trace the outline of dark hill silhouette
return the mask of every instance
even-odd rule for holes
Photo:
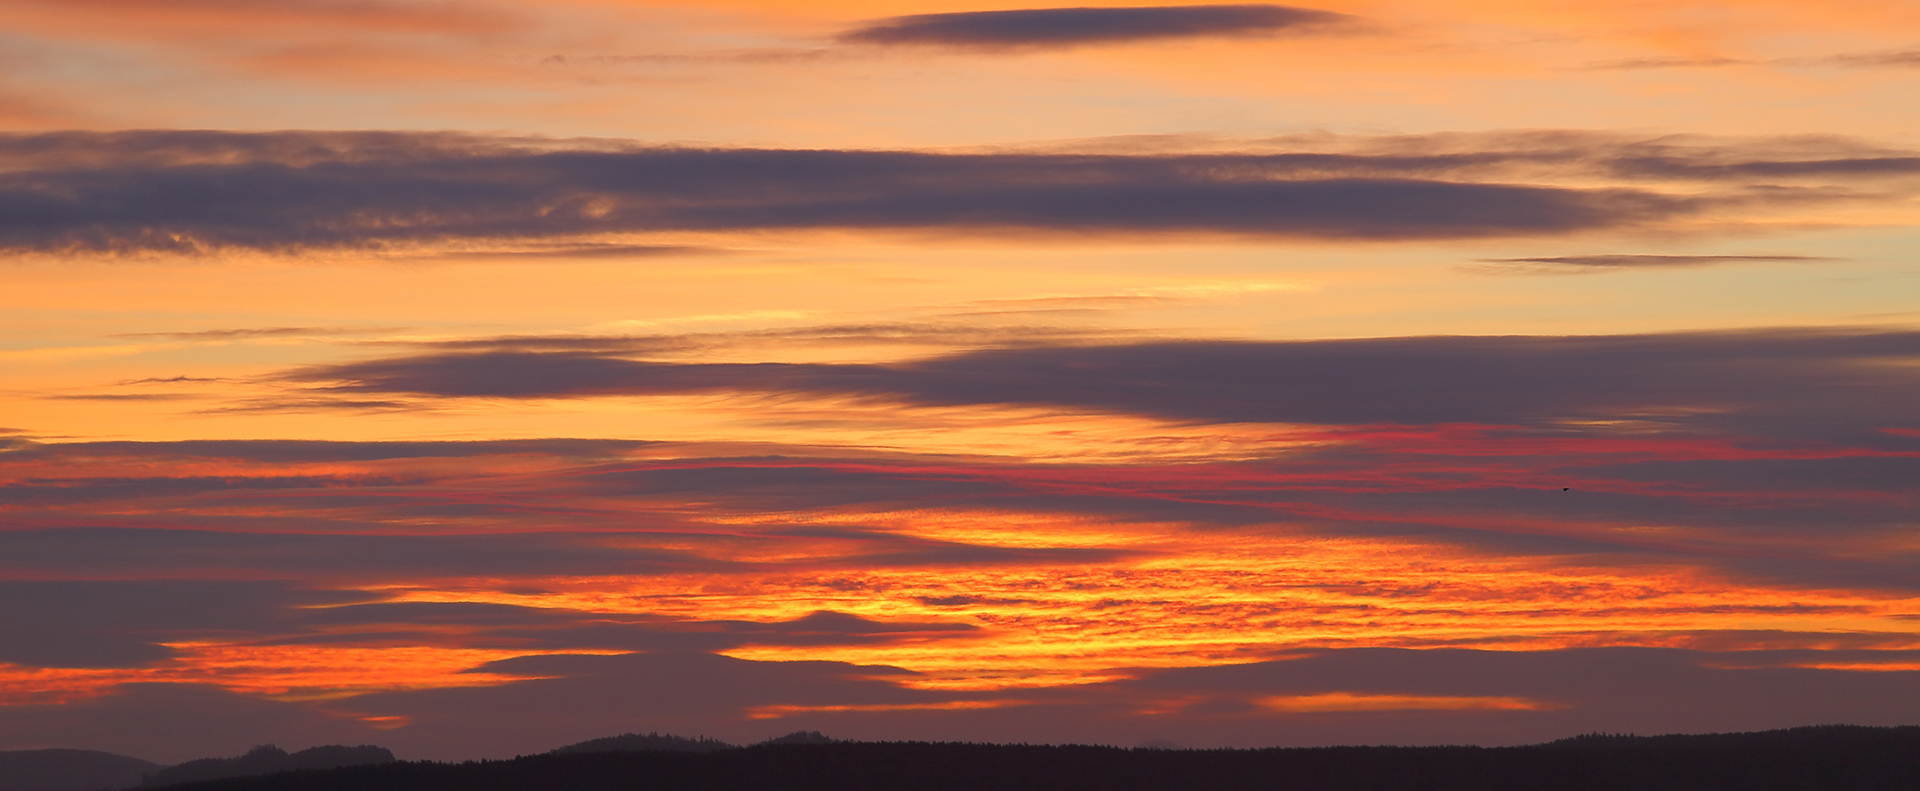
[[[122,789],[140,784],[145,776],[162,769],[162,765],[139,759],[98,751],[71,749],[44,749],[21,751],[0,751],[0,791],[98,791],[102,789]]]
[[[731,744],[702,736],[691,739],[678,736],[651,732],[647,734],[628,733],[617,736],[600,738],[565,746],[552,750],[549,754],[662,751],[679,752],[708,752],[735,748]]]
[[[461,764],[408,762],[215,781],[176,791],[417,791],[422,788],[467,791],[632,791],[924,791],[1163,791],[1170,788],[1246,791],[1885,791],[1920,789],[1920,727],[1878,728],[1831,726],[1749,734],[1644,737],[1590,736],[1525,747],[1357,747],[1226,750],[1123,749],[1110,747],[908,743],[767,744],[708,752],[659,751],[552,754]]]
[[[386,748],[366,745],[352,747],[335,745],[314,747],[290,754],[273,745],[262,745],[237,758],[211,758],[189,761],[154,772],[142,785],[148,787],[173,785],[229,778],[245,777],[300,770],[310,770],[392,763],[395,759]]]

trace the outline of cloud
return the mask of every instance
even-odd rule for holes
[[[0,448],[0,463],[23,461],[96,461],[110,459],[139,460],[197,458],[272,463],[363,461],[394,459],[532,455],[568,458],[615,458],[658,443],[630,440],[592,439],[530,439],[526,440],[347,442],[318,440],[192,440],[164,442],[106,441],[100,442],[24,443],[11,448]]]
[[[737,742],[752,742],[794,729],[780,722],[756,723],[747,715],[751,708],[770,705],[896,704],[939,701],[968,696],[905,690],[887,680],[914,675],[896,668],[828,662],[758,662],[697,653],[654,653],[613,656],[562,655],[522,657],[483,666],[475,671],[550,677],[486,688],[375,694],[348,701],[342,707],[377,715],[406,717],[412,723],[385,736],[397,749],[440,759],[529,752],[618,733],[657,731],[721,736]]]
[[[1413,650],[1383,648],[1312,651],[1293,659],[1242,665],[1158,671],[1123,686],[1187,701],[1187,707],[1229,722],[1236,720],[1254,734],[1272,726],[1250,710],[1218,705],[1227,701],[1258,701],[1274,696],[1311,699],[1328,695],[1535,701],[1554,704],[1533,709],[1462,706],[1458,713],[1389,719],[1341,714],[1337,709],[1297,719],[1291,724],[1302,731],[1313,723],[1350,734],[1373,727],[1398,732],[1418,743],[1433,743],[1450,737],[1466,743],[1525,743],[1549,735],[1599,731],[1657,733],[1756,730],[1826,722],[1887,725],[1906,723],[1896,711],[1920,692],[1911,679],[1794,667],[1767,652],[1714,652],[1651,648],[1605,648],[1507,652],[1452,649]],[[1307,743],[1337,743],[1342,735],[1329,733]]]
[[[150,384],[167,384],[200,383],[232,381],[226,378],[214,377],[198,377],[183,375],[177,375],[170,377],[151,377],[134,380],[130,380],[116,383],[121,386],[126,386]]]
[[[810,48],[762,48],[682,53],[661,53],[638,55],[550,55],[539,62],[544,66],[558,66],[616,64],[672,65],[683,64],[788,64],[827,60],[843,57],[846,53],[836,49],[814,47]]]
[[[158,580],[153,581],[0,581],[0,661],[40,667],[132,667],[173,656],[173,651],[157,643],[169,640],[268,632],[287,626],[289,608],[300,605],[329,604],[366,598],[360,594],[294,590],[279,583]]]
[[[988,49],[1057,47],[1158,39],[1256,35],[1351,22],[1353,18],[1332,12],[1265,4],[1138,7],[1087,7],[985,11],[913,15],[876,20],[839,36],[842,43],[885,45],[931,45]]]
[[[1132,679],[1007,694],[923,691],[895,685],[914,677],[897,669],[824,662],[757,662],[694,654],[529,657],[498,663],[485,671],[550,676],[501,686],[386,693],[342,702],[339,708],[407,719],[413,724],[383,734],[381,741],[408,755],[455,759],[527,753],[611,733],[661,730],[750,742],[795,729],[817,729],[844,739],[1123,744],[1174,736],[1187,747],[1364,744],[1527,744],[1594,731],[1654,733],[1760,730],[1822,722],[1907,724],[1917,691],[1910,673],[1874,673],[1792,667],[1765,653],[1623,648],[1532,651],[1357,649],[1307,651],[1287,660],[1214,667],[1141,671]],[[785,715],[775,720],[753,717],[771,710]],[[1262,705],[1279,698],[1302,705]]]
[[[104,394],[53,394],[37,396],[39,398],[49,400],[108,401],[164,401],[190,399],[195,397],[187,394],[169,393],[106,393]]]
[[[1852,67],[1920,67],[1920,49],[1839,54],[1818,59],[1814,63]]]
[[[9,483],[0,489],[0,505],[17,506],[48,506],[119,499],[167,498],[212,492],[314,489],[334,490],[367,487],[392,487],[402,485],[407,481],[385,476],[257,475],[253,476],[101,477],[38,479]]]
[[[293,582],[158,579],[136,580],[78,579],[0,582],[0,669],[9,663],[35,668],[144,668],[180,657],[168,644],[209,641],[252,647],[310,645],[388,645],[398,640],[428,647],[495,648],[514,651],[715,651],[748,646],[871,645],[970,637],[979,627],[965,622],[881,621],[825,610],[782,621],[707,620],[472,602],[380,602],[381,593],[301,587]],[[469,543],[459,536],[435,539],[453,558],[443,570],[489,574],[513,573],[503,568],[458,567]],[[193,569],[214,576],[233,573],[301,575],[271,562],[251,567],[232,555],[228,568]],[[188,571],[163,548],[146,568],[120,568],[119,573],[166,575]],[[73,573],[74,566],[57,562],[39,570],[43,574]],[[573,572],[592,573],[594,569],[574,563]]]
[[[1896,331],[1753,330],[1743,331],[1583,337],[1419,337],[1287,342],[1203,341],[989,349],[893,364],[667,363],[582,352],[494,352],[425,354],[298,370],[285,376],[351,394],[379,393],[445,397],[550,398],[733,391],[876,397],[927,405],[1037,405],[1220,422],[1554,425],[1568,421],[1642,419],[1677,425],[1716,426],[1772,435],[1842,429],[1864,437],[1920,419],[1911,405],[1883,395],[1919,387],[1912,368],[1884,363],[1920,355],[1920,334]]]
[[[724,253],[726,249],[685,245],[655,245],[574,243],[517,249],[458,251],[428,254],[420,257],[437,260],[473,260],[496,259],[525,260],[544,259],[616,259]]]
[[[1842,151],[1820,153],[1783,151],[1774,156],[1751,156],[1762,152],[1700,152],[1649,144],[1638,151],[1624,150],[1605,160],[1605,166],[1621,177],[1721,181],[1800,179],[1841,177],[1863,181],[1875,179],[1908,177],[1920,173],[1920,156],[1903,153],[1860,151],[1852,154]]]
[[[136,574],[165,577],[200,575],[215,578],[310,580],[320,584],[374,583],[469,576],[511,576],[552,574],[645,575],[703,570],[715,573],[739,569],[739,563],[704,558],[678,551],[617,545],[615,537],[603,534],[410,535],[268,534],[179,529],[77,527],[46,530],[12,530],[0,534],[0,568],[11,572],[92,577]],[[297,511],[304,505],[338,508],[353,504],[335,497],[308,504],[289,502],[286,507]],[[397,503],[393,515],[411,510]]]
[[[486,646],[525,651],[585,651],[714,652],[746,646],[812,646],[867,645],[970,637],[980,630],[976,625],[956,622],[883,622],[825,610],[787,621],[688,620],[638,614],[600,613],[470,602],[384,602],[303,610],[287,620],[304,629],[263,644],[378,643],[405,639],[429,645],[446,641],[446,627],[458,627],[462,646]]]
[[[1583,68],[1595,70],[1623,70],[1761,65],[1792,66],[1833,66],[1853,68],[1898,67],[1920,67],[1920,49],[1845,53],[1816,57],[1800,57],[1759,60],[1724,57],[1661,57],[1617,60],[1594,63]]]
[[[186,684],[133,684],[81,703],[0,708],[0,742],[11,748],[85,745],[166,761],[240,752],[264,740],[292,748],[328,743],[379,743],[410,759],[458,760],[530,753],[622,732],[668,731],[749,743],[803,727],[855,739],[1120,744],[1173,736],[1186,747],[1365,744],[1525,744],[1597,731],[1657,733],[1746,731],[1828,722],[1907,725],[1918,693],[1911,672],[1857,672],[1794,666],[1824,658],[1783,652],[1727,652],[1634,648],[1545,651],[1354,649],[1304,651],[1291,659],[1216,667],[1141,671],[1133,679],[1010,694],[916,691],[892,683],[914,677],[895,668],[826,662],[757,662],[694,653],[528,657],[484,667],[480,671],[548,676],[499,686],[383,693],[320,703],[277,702]],[[1350,706],[1272,707],[1260,703],[1275,698],[1357,702]],[[1847,660],[1912,659],[1911,652],[1834,652]],[[751,713],[777,706],[790,716],[756,720]],[[391,717],[388,730],[373,730],[366,717]],[[1395,700],[1417,705],[1411,708],[1365,711]]]
[[[640,334],[573,334],[490,336],[421,341],[372,342],[443,350],[494,351],[586,352],[657,356],[693,355],[720,349],[770,345],[788,348],[798,345],[923,345],[941,347],[1054,345],[1137,334],[1134,330],[1055,326],[985,325],[952,321],[944,322],[897,322],[819,325],[799,327],[735,331]],[[1068,297],[1066,302],[1046,302],[1051,306],[1081,304]],[[1106,298],[1090,298],[1095,305],[1113,306]],[[627,322],[616,322],[613,326],[626,328]],[[1139,304],[1129,301],[1116,304]]]
[[[558,140],[435,133],[138,131],[110,133],[70,132],[0,136],[0,249],[22,252],[96,251],[197,253],[229,248],[286,249],[444,245],[455,249],[413,250],[415,256],[646,254],[692,251],[678,246],[595,240],[594,236],[659,232],[838,229],[877,232],[951,233],[984,229],[1055,236],[1300,238],[1378,240],[1562,235],[1604,229],[1662,226],[1756,205],[1799,207],[1866,196],[1851,184],[1920,175],[1920,156],[1840,139],[1701,140],[1675,137],[1644,139],[1576,132],[1277,140],[1234,153],[915,152],[907,151],[658,148],[607,140]],[[1715,187],[1670,194],[1640,183],[1695,180]]]
[[[1731,263],[1808,262],[1834,260],[1826,257],[1795,255],[1668,255],[1646,254],[1603,254],[1592,255],[1488,259],[1478,259],[1487,271],[1517,273],[1564,273],[1568,272],[1696,267]]]
[[[1805,177],[1920,172],[1920,157],[1883,155],[1759,162],[1734,151],[1616,145],[1609,151],[1405,151],[1372,153],[1092,154],[646,148],[612,141],[547,141],[424,133],[75,132],[0,137],[0,247],[16,251],[165,251],[192,253],[226,248],[291,249],[429,243],[494,243],[522,250],[529,241],[578,239],[596,234],[695,231],[839,229],[916,232],[997,229],[1012,232],[1130,237],[1205,234],[1260,238],[1413,239],[1559,235],[1601,229],[1654,225],[1693,217],[1724,202],[1785,199],[1754,195],[1671,195],[1632,186],[1572,186],[1472,178],[1473,174],[1556,160],[1560,167],[1641,178],[1772,178],[1784,169]]]
[[[305,327],[264,327],[260,328],[240,328],[171,332],[124,333],[107,336],[118,338],[158,338],[172,340],[233,340],[251,338],[318,337],[363,335],[399,332],[401,328]],[[145,380],[154,382],[165,381],[207,381],[183,377],[170,380]]]
[[[1642,58],[1607,61],[1590,64],[1582,68],[1592,70],[1638,70],[1642,69],[1718,67],[1753,64],[1755,61],[1724,57],[1668,57],[1664,58]]]
[[[1511,556],[1590,557],[1602,565],[1664,558],[1766,584],[1912,590],[1911,553],[1860,549],[1902,529],[1916,504],[1900,484],[1920,473],[1911,440],[1890,436],[1883,446],[1832,443],[1862,437],[1836,432],[1825,440],[1764,436],[1777,423],[1805,433],[1807,418],[1759,414],[1740,421],[1648,427],[1400,425],[1273,429],[1283,440],[1269,458],[1213,464],[1038,465],[837,449],[773,448],[779,455],[727,456],[699,446],[668,446],[656,457],[551,459],[456,457],[403,466],[377,459],[302,480],[276,464],[187,480],[104,478],[96,486],[71,467],[139,465],[137,455],[43,457],[64,476],[52,484],[31,464],[13,468],[8,532],[0,533],[0,572],[69,578],[278,579],[313,585],[372,585],[499,576],[852,574],[919,569],[1030,570],[1089,568],[1160,557],[1151,544],[1026,545],[897,527],[888,513],[1029,514],[1198,530],[1298,530],[1343,537],[1416,537]],[[609,627],[593,639],[608,647],[719,646]],[[148,464],[193,459],[159,447]]]

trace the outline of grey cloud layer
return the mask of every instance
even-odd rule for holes
[[[295,372],[291,377],[351,392],[457,397],[540,398],[733,390],[883,397],[925,404],[1036,404],[1226,422],[1535,424],[1570,419],[1637,419],[1783,435],[1914,426],[1920,419],[1919,401],[1898,395],[1920,393],[1920,378],[1911,366],[1887,364],[1920,356],[1920,333],[1783,330],[1631,336],[1559,337],[1422,337],[1292,342],[1172,342],[1119,345],[993,349],[890,365],[664,363],[584,351],[441,353],[368,361]]]
[[[1410,139],[1361,153],[1298,152],[1206,154],[935,153],[892,151],[647,148],[614,141],[550,141],[423,133],[75,132],[0,137],[0,248],[17,251],[279,249],[458,240],[530,243],[609,233],[833,228],[918,231],[1000,230],[1009,232],[1124,235],[1189,234],[1340,239],[1406,239],[1552,235],[1677,221],[1721,206],[1836,199],[1847,191],[1806,186],[1759,189],[1750,181],[1904,178],[1920,172],[1920,157],[1835,144],[1819,150],[1633,142],[1576,135],[1475,138],[1464,151],[1458,138]],[[1679,178],[1721,183],[1720,189],[1678,196],[1636,185]],[[1544,171],[1601,175],[1615,186],[1564,186],[1536,180]]]
[[[293,590],[279,584],[258,582],[91,581],[0,581],[0,661],[43,667],[92,667],[137,666],[174,654],[159,641],[260,632],[284,627],[294,606],[344,603],[364,596],[350,593]]]
[[[264,534],[159,528],[163,523],[140,528],[74,528],[43,530],[18,529],[0,532],[0,570],[12,575],[59,574],[88,578],[142,575],[164,578],[313,579],[334,583],[487,575],[646,575],[690,571],[723,572],[740,568],[739,564],[669,550],[612,546],[605,536],[551,533],[441,536],[419,535]]]
[[[326,643],[375,643],[404,639],[429,644],[446,641],[445,627],[460,627],[460,645],[528,650],[574,650],[715,651],[747,645],[838,645],[964,637],[979,629],[961,622],[879,622],[827,610],[780,622],[696,620],[473,603],[379,603],[371,593],[302,588],[290,582],[152,580],[0,581],[0,661],[35,667],[140,667],[177,654],[163,643],[207,639],[267,645]]]
[[[1265,4],[1140,7],[1092,7],[1027,9],[915,15],[878,20],[842,35],[841,42],[886,45],[936,45],[981,48],[1056,47],[1137,40],[1258,34],[1351,21],[1351,17],[1331,12]]]
[[[1391,431],[1377,441],[1364,429],[1335,447],[1289,450],[1271,459],[1182,468],[1078,469],[893,457],[808,458],[800,448],[778,456],[589,461],[535,476],[517,475],[513,487],[485,474],[453,474],[344,489],[315,478],[307,488],[187,487],[159,478],[151,485],[65,483],[74,492],[54,508],[14,509],[0,538],[0,571],[88,578],[158,577],[304,580],[316,584],[523,574],[627,574],[769,572],[787,569],[782,564],[729,562],[740,544],[770,548],[798,540],[817,552],[796,566],[818,571],[939,566],[1003,567],[1114,562],[1130,553],[1100,548],[1008,548],[931,540],[863,528],[789,524],[780,515],[824,509],[984,508],[1232,527],[1287,523],[1339,535],[1419,535],[1516,555],[1666,558],[1774,581],[1899,589],[1920,587],[1909,553],[1848,554],[1855,539],[1905,530],[1916,502],[1901,484],[1920,475],[1912,441],[1887,436],[1889,451],[1778,458],[1776,440],[1750,452],[1731,445],[1696,459],[1688,443],[1743,437],[1710,429],[1677,437],[1658,433],[1507,430],[1408,446]],[[719,536],[684,510],[698,502],[702,511],[775,517],[750,537],[731,527]],[[1604,526],[1625,523],[1683,527],[1671,535],[1620,533]],[[44,484],[31,483],[9,498],[32,500]],[[438,535],[375,535],[389,530],[430,531]]]

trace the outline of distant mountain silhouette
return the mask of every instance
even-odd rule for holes
[[[1920,727],[1883,728],[1828,726],[1759,733],[1645,737],[1594,735],[1523,747],[1359,747],[1198,750],[942,743],[771,743],[701,752],[659,750],[554,754],[456,764],[406,762],[213,781],[195,786],[191,791],[419,791],[424,788],[469,791],[632,791],[902,791],[1161,791],[1173,787],[1223,791],[1837,791],[1912,791],[1920,788]]]
[[[734,748],[731,744],[702,736],[691,739],[678,736],[651,732],[647,734],[631,733],[591,740],[565,746],[553,750],[548,754],[559,754],[660,751],[701,753]]]
[[[145,777],[161,769],[161,765],[144,760],[98,751],[71,749],[44,749],[21,751],[0,751],[0,791],[99,791],[103,789],[125,789],[140,784]]]
[[[148,787],[183,784],[229,778],[248,777],[282,772],[384,764],[396,761],[390,751],[381,747],[365,745],[352,747],[335,745],[314,747],[290,754],[273,745],[262,745],[237,758],[212,758],[195,760],[165,768],[151,774],[142,785]]]

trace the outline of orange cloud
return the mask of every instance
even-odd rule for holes
[[[471,671],[485,663],[528,654],[522,651],[467,649],[427,645],[379,647],[351,646],[267,646],[209,643],[173,644],[180,653],[174,659],[144,668],[37,668],[0,664],[0,705],[75,701],[100,695],[121,684],[153,682],[207,684],[235,691],[286,700],[329,700],[379,691],[496,685],[523,679],[527,676]]]
[[[1333,692],[1304,695],[1262,697],[1257,701],[1260,705],[1272,710],[1290,713],[1373,712],[1427,710],[1434,711],[1492,710],[1509,711],[1544,711],[1565,707],[1558,704],[1513,697],[1487,696],[1426,696]]]

